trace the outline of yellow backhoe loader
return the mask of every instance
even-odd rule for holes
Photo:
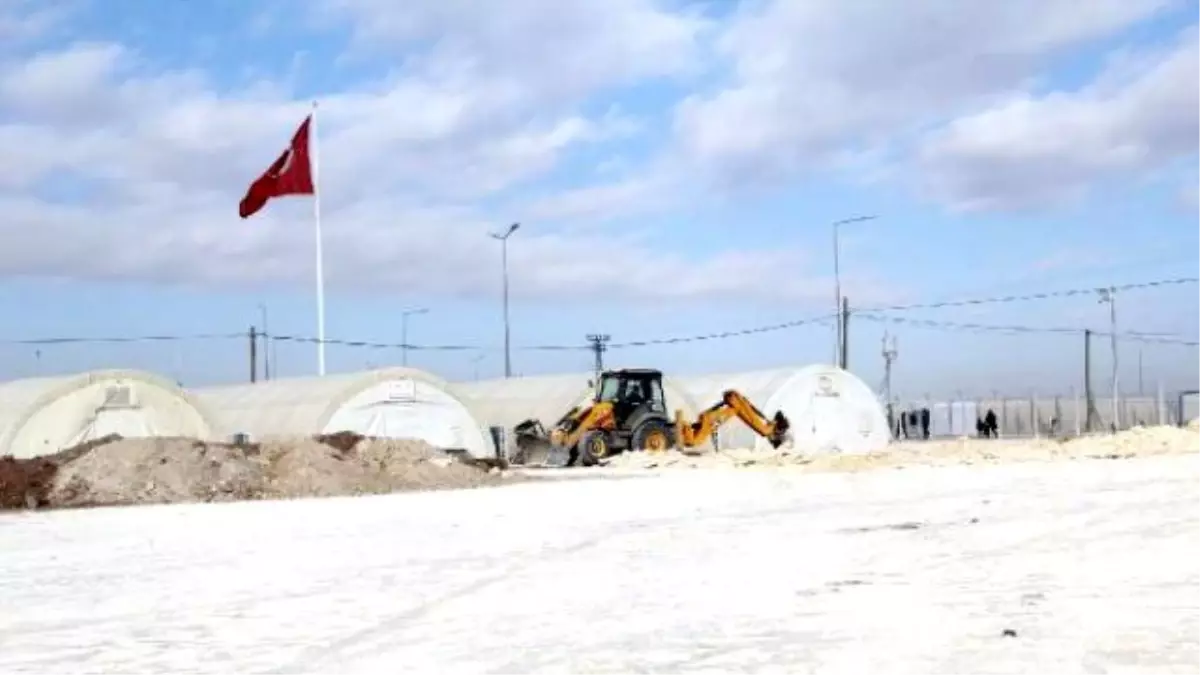
[[[603,372],[597,382],[592,400],[568,410],[548,432],[539,420],[529,419],[513,428],[517,453],[511,460],[514,464],[562,466],[591,466],[612,455],[631,450],[662,451],[673,447],[693,448],[709,441],[720,426],[730,419],[738,418],[777,448],[788,439],[789,421],[781,411],[768,418],[738,391],[725,391],[722,400],[700,413],[694,421],[687,421],[682,410],[676,410],[674,420],[669,417],[660,371],[651,369],[625,369]]]

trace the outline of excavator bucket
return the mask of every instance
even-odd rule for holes
[[[790,421],[782,411],[777,411],[773,418],[773,431],[767,439],[773,448],[778,448],[791,440],[790,425]]]
[[[513,427],[514,440],[516,447],[515,457],[510,458],[510,464],[534,467],[558,467],[565,466],[569,459],[569,454],[565,449],[559,448],[552,442],[550,434],[541,422],[535,419],[528,419]]]

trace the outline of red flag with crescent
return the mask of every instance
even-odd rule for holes
[[[314,188],[309,148],[311,119],[311,114],[303,122],[295,133],[289,146],[269,168],[251,184],[239,205],[239,216],[245,219],[262,209],[270,199],[290,195],[314,195]]]

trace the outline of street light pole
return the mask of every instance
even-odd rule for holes
[[[270,362],[270,357],[271,341],[268,324],[268,311],[265,303],[259,303],[258,308],[260,311],[261,320],[263,328],[262,330],[263,346],[263,361],[264,381],[268,381],[271,379]]]
[[[504,363],[505,378],[510,378],[512,373],[511,362],[510,323],[509,314],[509,291],[507,257],[507,242],[510,236],[521,227],[519,223],[512,223],[503,233],[489,233],[490,237],[500,241],[501,245],[502,279],[502,292],[504,335],[504,350],[505,354]]]
[[[840,226],[848,224],[872,220],[878,217],[874,215],[868,215],[849,218],[836,221],[832,223],[833,244],[833,259],[835,291],[835,322],[836,326],[834,351],[835,357],[835,365],[841,366],[844,362],[844,354],[842,354],[842,334],[844,321],[840,280]]]
[[[1110,317],[1110,337],[1112,364],[1111,380],[1112,388],[1111,400],[1112,412],[1112,422],[1114,431],[1120,429],[1119,402],[1119,373],[1116,303],[1116,288],[1110,287],[1098,289],[1101,303],[1108,303]]]
[[[402,360],[402,366],[408,366],[408,352],[409,348],[408,337],[408,321],[410,316],[425,314],[429,311],[427,308],[417,308],[415,309],[403,310],[401,314],[402,332],[401,336]]]

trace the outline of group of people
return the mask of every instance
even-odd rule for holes
[[[996,414],[990,407],[982,418],[977,417],[976,426],[977,436],[985,438],[998,438],[998,423]]]
[[[930,424],[931,414],[929,408],[923,407],[902,412],[893,421],[893,437],[906,439],[915,438],[929,439],[930,435]]]
[[[910,439],[915,438],[930,439],[930,425],[931,413],[928,407],[902,411],[891,420],[893,437],[897,438]],[[998,438],[999,434],[997,414],[990,407],[983,417],[977,417],[975,428],[978,436],[984,438]]]

